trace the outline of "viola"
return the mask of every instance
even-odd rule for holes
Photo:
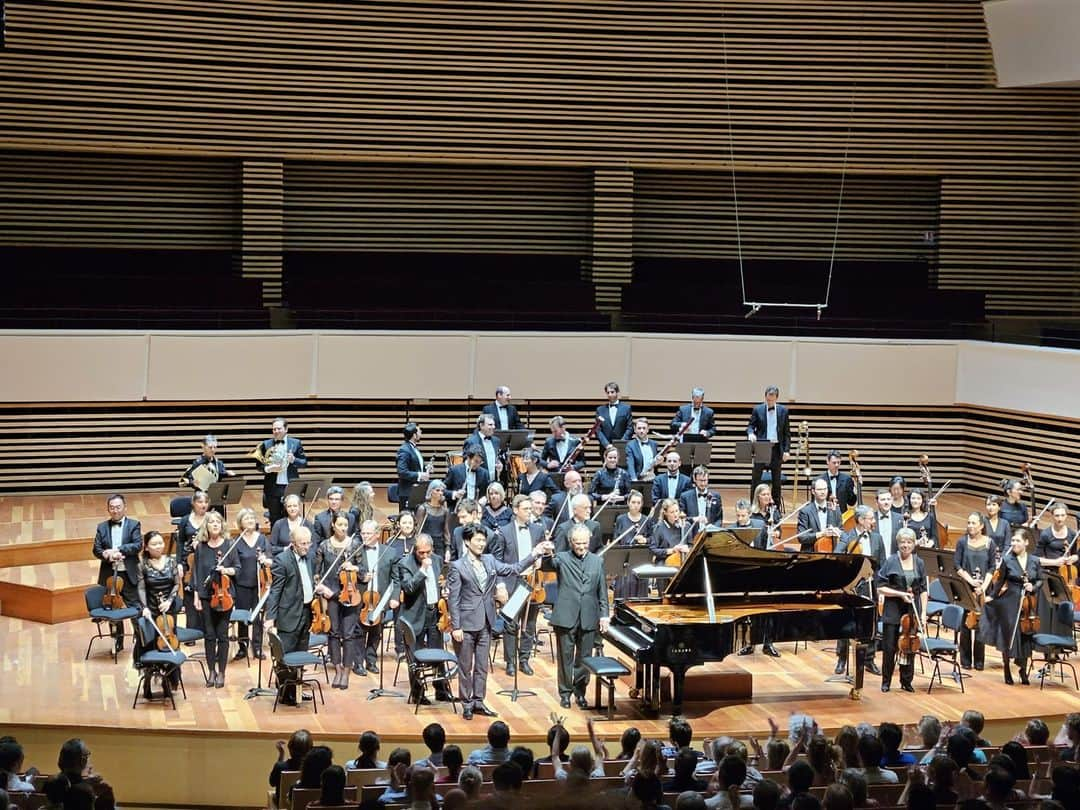
[[[975,596],[975,602],[978,610],[968,611],[965,617],[965,627],[970,630],[976,629],[979,622],[982,610],[985,606],[985,591],[979,591]],[[976,568],[974,575],[975,581],[981,581],[982,578],[980,569]]]
[[[1031,635],[1040,632],[1041,622],[1038,613],[1038,597],[1036,592],[1024,592],[1021,597],[1019,611],[1019,631],[1025,635]],[[1023,581],[1026,585],[1029,579],[1025,576]]]
[[[158,634],[156,644],[158,650],[165,652],[174,652],[178,647],[178,640],[176,634],[176,621],[174,615],[163,610],[155,619],[155,624],[158,630]]]
[[[914,601],[908,605],[908,609],[902,617],[901,615],[897,644],[898,653],[910,659],[920,652],[922,645],[922,627]],[[913,595],[913,591],[908,588],[908,593]]]
[[[372,590],[365,590],[361,595],[361,606],[359,614],[359,623],[371,626],[370,615],[380,602],[380,592]]]
[[[230,611],[234,608],[234,598],[231,591],[231,580],[229,576],[220,571],[215,573],[211,586],[211,592],[210,605],[212,610],[223,612]]]
[[[330,632],[331,625],[329,616],[324,609],[321,597],[315,596],[311,603],[312,619],[309,631],[312,634],[325,635]]]
[[[120,572],[120,563],[113,563],[114,574],[107,578],[105,586],[106,590],[102,602],[103,606],[107,609],[121,609],[125,607],[125,602],[122,594],[124,581]]]
[[[273,580],[272,569],[272,561],[268,559],[260,561],[258,571],[258,585],[260,596],[266,592],[271,585]]]
[[[362,596],[359,586],[359,572],[355,569],[345,569],[343,566],[338,576],[341,587],[339,598],[340,604],[347,607],[354,607],[361,604]]]
[[[438,631],[441,633],[448,633],[452,628],[452,622],[448,607],[448,602],[446,596],[447,591],[446,588],[445,575],[440,575],[438,583],[440,594],[437,604],[439,616],[437,624]]]

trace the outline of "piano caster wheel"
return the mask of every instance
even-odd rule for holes
[[[636,688],[631,688],[628,693],[629,698],[634,699],[638,699],[641,694],[640,690]]]
[[[849,698],[854,701],[858,701],[861,700],[861,690],[854,688],[852,688],[849,693]]]

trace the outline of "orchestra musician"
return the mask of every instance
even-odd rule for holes
[[[901,518],[906,513],[910,511],[910,505],[906,489],[906,484],[905,479],[898,475],[891,478],[889,484],[889,490],[892,497],[892,510],[898,514]]]
[[[205,521],[206,514],[209,508],[209,499],[206,492],[197,489],[192,497],[192,509],[177,527],[177,560],[184,572],[189,572],[192,565],[193,544],[196,536]],[[193,601],[194,591],[193,578],[189,576],[183,590],[183,600],[185,619],[185,628],[202,630],[200,611],[195,610]]]
[[[564,492],[558,492],[551,498],[547,513],[552,519],[561,522],[567,519],[569,513],[569,505],[564,509],[565,502],[584,492],[582,477],[576,470],[570,470],[564,474]]]
[[[551,435],[545,440],[541,453],[541,460],[544,467],[549,471],[558,471],[572,454],[579,444],[580,440],[570,435],[566,427],[565,419],[559,415],[550,420]],[[577,457],[572,465],[573,469],[579,472],[585,468],[585,461],[582,454]]]
[[[685,520],[681,517],[679,504],[676,500],[665,498],[661,500],[660,511],[660,519],[656,522],[649,540],[649,546],[654,556],[654,562],[661,563],[674,553],[680,553],[684,554],[689,551],[688,530]]]
[[[446,487],[444,481],[437,479],[432,479],[428,484],[424,503],[419,506],[416,512],[416,521],[418,525],[423,527],[423,532],[432,538],[434,553],[441,559],[446,559],[447,546],[446,525],[450,512],[446,504]]]
[[[798,511],[797,528],[800,538],[800,543],[803,551],[812,551],[817,540],[828,537],[833,538],[833,546],[841,534],[842,517],[839,510],[829,505],[828,498],[828,484],[823,478],[816,478],[812,486],[813,500]]]
[[[903,526],[902,516],[893,509],[892,493],[886,488],[880,488],[876,494],[876,506],[875,519],[878,532],[882,539],[885,560],[889,558],[897,549],[896,535]]]
[[[939,548],[939,543],[936,517],[934,511],[935,502],[931,501],[929,505],[929,512],[924,492],[919,488],[913,488],[909,494],[910,512],[907,516],[906,525],[915,532],[917,546],[922,547]]]
[[[580,708],[588,708],[585,693],[589,679],[589,673],[582,663],[583,657],[591,655],[596,642],[597,632],[606,633],[609,623],[607,585],[602,558],[588,550],[592,538],[587,527],[579,526],[573,529],[570,538],[570,550],[543,557],[542,569],[557,572],[558,595],[551,616],[550,623],[555,633],[558,653],[558,685],[561,706],[568,709],[572,693]]]
[[[463,555],[463,532],[465,527],[475,524],[482,525],[490,540],[493,532],[481,523],[481,508],[478,502],[472,499],[464,498],[458,502],[455,512],[459,525],[452,531],[449,550],[450,561],[458,559]]]
[[[182,474],[180,480],[181,486],[189,486],[196,490],[202,489],[195,480],[195,472],[198,467],[205,467],[210,470],[213,479],[211,483],[219,481],[223,478],[235,476],[233,472],[229,470],[224,462],[216,457],[218,446],[218,439],[212,434],[207,434],[202,441],[201,452]],[[225,515],[224,504],[214,504],[213,508]]]
[[[165,540],[158,531],[150,531],[144,537],[145,546],[139,565],[139,576],[137,584],[138,596],[143,618],[154,621],[163,613],[171,615],[175,621],[181,600],[177,598],[181,588],[181,569],[175,557],[167,555]],[[179,685],[179,670],[174,668],[167,683],[163,684],[165,694],[169,695],[169,690]],[[141,657],[142,653],[155,647],[156,641],[143,649],[136,634],[136,662]],[[150,678],[144,680],[144,697],[150,699],[152,695]]]
[[[541,468],[540,452],[534,448],[530,447],[522,451],[521,458],[525,466],[525,472],[518,477],[517,484],[517,494],[529,495],[537,490],[545,493],[545,503],[558,491],[558,487],[548,473]]]
[[[445,487],[450,505],[456,510],[456,506],[462,498],[477,501],[485,494],[491,479],[483,465],[483,453],[480,447],[474,444],[466,447],[463,453],[463,461],[450,467],[444,480]]]
[[[1022,595],[1036,592],[1042,583],[1042,570],[1035,556],[1028,553],[1029,542],[1027,529],[1015,528],[1011,534],[1010,549],[1003,554],[999,570],[1001,574],[1001,582],[991,581],[991,595],[993,599],[985,604],[980,620],[979,633],[987,643],[991,643],[1002,654],[1004,683],[1013,685],[1010,658],[1018,665],[1021,683],[1028,685],[1027,660],[1031,653],[1032,635],[1022,632],[1019,622]]]
[[[649,429],[648,420],[643,417],[639,417],[634,420],[634,436],[625,446],[627,472],[632,481],[640,480],[651,481],[655,475],[655,467],[659,450],[656,442],[649,438]]]
[[[288,436],[288,421],[279,417],[272,422],[272,438],[263,441],[260,446],[262,455],[267,463],[260,463],[256,458],[256,464],[264,474],[263,493],[263,505],[269,512],[269,519],[271,526],[284,515],[283,499],[288,483],[299,478],[299,468],[307,465],[308,461],[301,440]]]
[[[358,526],[366,521],[375,519],[374,499],[375,495],[373,486],[368,481],[361,481],[354,486],[351,497],[351,501],[349,510],[353,515],[354,526]]]
[[[778,505],[783,502],[781,488],[781,466],[790,459],[790,432],[788,408],[782,404],[778,404],[779,388],[770,384],[765,390],[764,401],[753,408],[747,428],[747,437],[752,442],[761,440],[774,442],[769,465],[754,463],[752,472],[751,495],[761,480],[765,469],[770,469],[773,498]]]
[[[235,581],[235,608],[249,612],[255,608],[259,600],[259,566],[271,562],[269,541],[258,529],[258,516],[252,508],[244,508],[237,514],[236,523],[241,539],[235,550],[238,566]],[[239,645],[233,660],[246,659],[250,637],[253,653],[256,659],[263,659],[265,655],[262,648],[263,636],[262,623],[255,624],[250,630],[247,622],[240,621],[237,634]]]
[[[630,489],[629,484],[631,479],[626,469],[618,467],[618,461],[619,453],[616,447],[609,445],[603,454],[603,466],[597,470],[592,479],[589,494],[592,499],[598,504],[604,501],[612,501],[617,504],[623,502]]]
[[[317,592],[327,600],[327,610],[330,621],[328,644],[330,659],[336,672],[331,687],[344,690],[349,688],[349,677],[356,661],[356,650],[358,631],[358,605],[346,605],[341,602],[342,593],[341,572],[356,574],[358,590],[361,578],[360,567],[356,561],[362,553],[362,542],[352,535],[349,529],[348,513],[342,512],[335,515],[330,536],[321,542],[315,551],[314,572],[317,582],[322,581],[316,588]]]
[[[606,404],[599,406],[596,410],[596,417],[601,420],[596,435],[602,454],[612,440],[629,440],[632,434],[633,417],[630,405],[619,400],[620,387],[616,382],[608,382],[604,389],[607,400]]]
[[[293,534],[298,527],[303,526],[314,534],[314,527],[310,520],[303,517],[302,512],[302,502],[298,494],[289,494],[283,501],[285,515],[273,523],[269,540],[269,554],[274,557],[291,546]]]
[[[349,522],[348,534],[354,534],[356,525],[356,516],[350,511],[343,511],[344,491],[342,487],[335,485],[328,488],[326,492],[327,500],[327,509],[315,515],[313,522],[314,527],[313,544],[316,548],[332,534],[332,525],[338,514],[346,514]]]
[[[674,450],[667,453],[664,460],[666,471],[656,476],[652,484],[652,498],[654,502],[667,498],[678,500],[682,494],[693,486],[691,479],[680,471],[681,456]]]
[[[491,541],[491,555],[506,567],[517,566],[534,554],[534,549],[548,539],[541,524],[532,521],[532,502],[530,497],[518,494],[512,501],[512,520],[498,529]],[[521,673],[530,676],[534,674],[529,661],[535,642],[537,617],[541,606],[529,599],[524,609],[523,624],[520,633],[521,644],[518,650],[517,638],[519,634],[518,622],[507,620],[504,625],[503,646],[506,674],[512,676],[516,667]],[[516,572],[499,574],[508,594],[512,594],[519,580]]]
[[[422,438],[422,429],[414,422],[408,422],[403,429],[403,441],[397,450],[396,459],[396,467],[398,483],[398,503],[400,511],[408,508],[409,497],[414,486],[418,483],[427,483],[430,478],[430,473],[420,450],[418,446]]]
[[[495,588],[500,577],[515,578],[533,565],[536,553],[549,553],[552,547],[550,541],[541,541],[514,564],[504,562],[485,552],[489,538],[481,526],[469,525],[463,531],[464,555],[449,565],[447,577],[448,597],[447,602],[451,619],[451,636],[459,663],[459,698],[463,707],[463,717],[467,720],[478,714],[493,717],[498,715],[485,704],[492,631],[496,623]],[[519,665],[525,674],[533,674],[526,655]],[[531,542],[532,533],[521,532],[522,539]],[[504,637],[508,642],[516,634],[505,630]],[[515,499],[515,515],[518,505],[519,494]]]
[[[400,558],[396,564],[397,580],[403,593],[398,617],[408,623],[414,631],[417,649],[439,649],[443,647],[442,635],[438,628],[438,603],[440,592],[438,581],[444,563],[433,555],[433,545],[428,535],[420,534],[416,539],[411,552]],[[430,705],[431,701],[421,690],[421,686],[410,669],[410,694],[408,702]],[[436,685],[436,699],[442,701],[453,700],[444,681]]]
[[[511,389],[507,386],[501,385],[496,388],[494,401],[485,405],[482,409],[482,414],[490,415],[494,421],[496,429],[505,431],[514,430],[524,430],[525,426],[520,420],[517,408],[511,402]]]
[[[967,518],[965,535],[958,540],[954,552],[954,562],[958,576],[971,586],[976,597],[987,593],[993,572],[996,567],[995,556],[996,548],[991,540],[983,531],[982,516],[978,513],[972,513]],[[985,644],[981,636],[965,624],[960,629],[959,641],[961,666],[965,669],[983,670],[985,663]]]
[[[314,554],[310,552],[313,532],[306,526],[299,525],[292,530],[290,546],[275,556],[272,566],[272,581],[264,612],[264,627],[268,633],[277,633],[284,653],[308,650],[312,612],[311,606],[315,596]],[[297,705],[296,685],[288,685],[285,690],[281,701],[287,705]],[[281,666],[276,673],[279,684],[296,679],[292,668]]]
[[[570,501],[571,517],[557,526],[554,535],[554,541],[556,552],[569,550],[569,539],[571,531],[579,526],[583,526],[589,530],[591,539],[589,546],[589,550],[595,553],[603,546],[600,527],[598,522],[590,518],[592,505],[588,496],[584,494],[579,494],[572,497]]]
[[[750,501],[746,499],[738,499],[735,505],[735,522],[726,528],[740,529],[753,528],[759,530],[757,536],[752,543],[753,547],[766,550],[771,542],[768,534],[767,521],[759,514],[752,514]],[[763,652],[772,657],[780,657],[781,653],[776,648],[772,642],[772,618],[765,620],[763,636]],[[768,498],[768,504],[771,505],[771,490],[767,484],[760,484],[755,492],[759,493]],[[753,654],[756,646],[748,644],[740,648],[737,654],[743,656]],[[778,535],[778,530],[774,528],[774,535]]]
[[[995,494],[989,494],[986,499],[986,510],[983,520],[984,527],[983,531],[988,536],[999,552],[1003,554],[1008,548],[1010,544],[1011,528],[1009,521],[1000,515],[1002,496]]]
[[[753,494],[751,516],[761,521],[762,525],[767,525],[771,522],[775,525],[779,523],[781,516],[779,508],[772,499],[771,485],[762,483],[756,487]],[[770,545],[776,542],[776,537],[769,541]]]
[[[829,487],[829,494],[835,497],[839,510],[843,512],[857,504],[857,491],[855,482],[851,475],[840,470],[841,456],[837,450],[829,450],[826,456],[826,473],[823,477],[827,480]]]
[[[1043,569],[1051,569],[1055,570],[1067,565],[1075,565],[1080,558],[1074,542],[1075,532],[1067,526],[1068,508],[1066,504],[1060,501],[1052,504],[1049,509],[1052,520],[1051,525],[1041,531],[1036,542],[1034,555]],[[1045,598],[1044,591],[1040,596],[1039,610],[1042,633],[1071,636],[1073,632],[1071,624],[1060,620],[1052,600]],[[1064,584],[1071,586],[1075,582],[1069,581]]]
[[[532,509],[532,520],[540,525],[544,528],[545,534],[550,534],[554,527],[552,518],[547,516],[547,496],[543,490],[537,490],[529,493]]]
[[[208,672],[206,686],[222,688],[224,684],[225,669],[229,659],[229,642],[228,633],[231,611],[213,607],[211,597],[216,584],[214,580],[216,574],[224,574],[231,578],[235,578],[239,564],[236,549],[229,550],[230,540],[222,515],[212,509],[195,539],[193,581],[195,587],[194,606],[202,615],[205,655]],[[231,579],[228,588],[235,602],[235,584]]]
[[[395,554],[393,549],[384,555],[383,551],[391,547],[379,544],[379,524],[374,520],[365,520],[360,527],[362,547],[356,559],[360,572],[360,578],[364,585],[363,589],[378,594],[380,598],[395,578],[393,572],[401,552]],[[354,675],[363,676],[368,672],[378,674],[379,643],[382,637],[382,629],[380,625],[387,617],[379,616],[378,621],[358,625],[356,633],[359,645],[363,648],[363,655],[355,649],[352,670]]]
[[[678,500],[684,514],[697,525],[695,529],[699,531],[707,525],[719,525],[723,519],[723,512],[722,501],[719,493],[708,488],[709,478],[708,469],[702,464],[693,469],[693,487],[684,491]]]
[[[479,447],[481,451],[483,462],[483,466],[491,480],[498,480],[503,468],[503,464],[499,459],[501,451],[501,444],[498,438],[494,436],[495,426],[494,417],[485,413],[479,416],[476,423],[476,430],[467,437],[463,444],[463,449],[472,445]]]
[[[671,433],[677,433],[688,420],[692,422],[686,432],[688,433],[701,436],[707,439],[712,437],[715,431],[714,418],[714,410],[703,404],[704,388],[696,387],[691,392],[691,403],[681,405],[670,424]]]
[[[637,490],[631,490],[627,498],[627,512],[617,516],[614,526],[614,537],[620,538],[619,546],[647,546],[650,534],[655,521],[643,512],[644,495]],[[613,589],[615,598],[620,599],[649,596],[648,581],[629,573],[615,578]]]
[[[143,549],[143,541],[140,522],[126,515],[126,499],[121,493],[114,493],[107,498],[108,520],[98,524],[96,528],[93,549],[93,555],[102,561],[99,568],[98,584],[104,586],[114,574],[114,566],[120,566],[115,570],[121,577],[123,584],[121,595],[127,607],[137,607],[139,603],[137,585],[139,579],[138,562]],[[122,622],[110,622],[115,652],[123,651],[124,635]],[[137,644],[138,634],[134,621],[131,628]]]
[[[1012,479],[1005,482],[1003,489],[1006,497],[1000,508],[1000,515],[1013,526],[1027,525],[1029,519],[1029,514],[1027,506],[1022,499],[1023,495],[1021,481]]]
[[[506,503],[506,493],[501,484],[494,482],[488,485],[486,492],[486,501],[482,508],[481,522],[492,531],[498,531],[501,527],[509,524],[513,519],[513,513],[511,509]]]
[[[879,532],[875,531],[874,509],[861,504],[854,509],[854,525],[851,531],[844,533],[836,544],[835,553],[859,553],[870,558],[875,563],[875,570],[880,570],[888,558],[885,553],[883,539]],[[840,638],[837,643],[837,663],[834,672],[839,675],[846,671],[849,647],[849,640]],[[874,660],[874,646],[872,642],[868,647],[864,668],[876,676],[882,674]],[[874,595],[869,581],[858,583],[857,590],[860,595],[873,599]]]
[[[901,530],[897,537],[898,551],[887,560],[877,573],[878,594],[884,597],[881,646],[883,651],[882,679],[881,692],[890,692],[893,672],[896,667],[899,647],[899,636],[902,617],[914,609],[920,618],[925,616],[928,597],[928,588],[925,567],[922,559],[913,554],[915,543],[915,532],[907,528]],[[913,692],[914,656],[906,660],[901,659],[899,666],[900,687],[907,692]]]

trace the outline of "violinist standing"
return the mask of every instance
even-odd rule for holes
[[[301,525],[292,530],[290,547],[275,556],[272,566],[272,582],[266,604],[264,626],[269,633],[277,632],[281,642],[283,653],[308,650],[312,615],[311,605],[315,597],[314,554],[309,554],[312,537],[311,529]],[[277,673],[278,682],[282,683],[294,677],[294,669],[282,666]],[[295,686],[289,686],[284,694],[282,702],[288,705],[296,705]]]
[[[991,586],[992,601],[986,604],[980,621],[979,632],[988,643],[992,643],[1002,653],[1004,672],[1004,682],[1011,685],[1013,681],[1009,659],[1014,659],[1019,667],[1020,680],[1025,686],[1028,682],[1026,663],[1031,649],[1031,635],[1023,633],[1017,620],[1020,614],[1021,600],[1024,595],[1034,593],[1041,584],[1041,569],[1035,556],[1028,554],[1028,539],[1026,530],[1018,529],[1013,532],[1009,551],[1003,555],[999,569],[1000,575]]]
[[[126,516],[126,499],[121,493],[110,495],[106,503],[110,519],[97,525],[93,547],[93,555],[101,560],[98,584],[104,586],[114,573],[114,566],[119,566],[119,573],[123,581],[122,596],[126,605],[130,607],[138,605],[137,583],[139,578],[138,560],[143,548],[140,522]],[[123,627],[121,623],[111,623],[115,652],[123,650]],[[133,636],[137,639],[137,632],[133,624]]]
[[[269,540],[257,529],[258,517],[254,509],[244,507],[237,515],[236,524],[240,532],[241,541],[237,544],[236,553],[238,568],[235,580],[235,608],[247,611],[254,610],[259,600],[259,565],[271,563]],[[254,657],[262,660],[265,656],[262,648],[263,630],[261,621],[251,626],[245,622],[239,622],[238,634],[239,648],[233,660],[246,659],[250,638]]]
[[[1072,586],[1076,580],[1074,576],[1066,577],[1065,566],[1075,566],[1078,560],[1077,548],[1074,540],[1076,533],[1067,526],[1068,508],[1064,502],[1056,502],[1049,508],[1053,523],[1041,531],[1035,546],[1034,555],[1038,560],[1043,569],[1048,569],[1061,574],[1067,585]],[[1046,598],[1044,591],[1040,596],[1039,614],[1040,618],[1040,632],[1061,635],[1071,636],[1074,628],[1069,624],[1060,622],[1057,617],[1056,605]]]
[[[965,536],[958,540],[954,553],[954,562],[958,576],[970,585],[977,598],[986,594],[995,565],[996,548],[990,538],[984,534],[982,517],[978,512],[968,515]],[[983,670],[985,659],[985,644],[977,626],[973,631],[965,622],[960,631],[959,641],[961,666],[965,669]]]
[[[417,648],[441,649],[443,645],[442,635],[438,628],[438,602],[440,595],[438,579],[442,569],[442,561],[434,556],[432,538],[420,533],[411,552],[397,562],[397,576],[402,594],[399,618],[405,620],[413,628]],[[409,701],[427,705],[431,702],[420,690],[410,670],[411,691]],[[445,682],[438,682],[436,690],[436,700],[452,700]]]
[[[897,534],[898,551],[888,558],[877,574],[878,594],[884,597],[884,606],[882,616],[883,629],[881,643],[883,653],[882,682],[881,691],[886,692],[890,691],[893,672],[896,667],[902,618],[913,611],[917,612],[918,622],[912,617],[912,633],[925,615],[928,596],[928,588],[925,567],[922,559],[914,555],[915,533],[909,529],[903,529]],[[913,692],[914,658],[910,657],[899,663],[900,686],[904,691]]]
[[[153,622],[162,614],[172,615],[174,623],[181,600],[177,598],[181,588],[181,570],[176,558],[165,554],[166,541],[158,531],[150,531],[145,538],[145,546],[139,566],[139,577],[137,587],[143,617]],[[156,643],[142,648],[136,636],[136,662],[146,652],[156,647]],[[179,686],[179,670],[175,668],[170,677],[172,687]],[[151,699],[151,683],[148,677],[144,683],[144,697]]]
[[[908,496],[910,507],[910,511],[907,516],[907,526],[915,532],[916,538],[916,545],[920,547],[939,548],[939,542],[935,509],[936,503],[933,499],[928,503],[922,489],[915,488],[911,490]]]
[[[490,552],[503,568],[513,566],[531,556],[535,547],[546,539],[542,525],[532,521],[532,501],[527,495],[516,495],[513,500],[513,521],[499,529],[492,539]],[[503,644],[506,673],[512,676],[516,668],[526,675],[534,675],[529,660],[535,641],[537,619],[540,606],[530,599],[518,621],[506,621],[504,627]],[[508,594],[512,594],[519,581],[516,571],[502,571],[498,575],[504,583]],[[520,634],[520,649],[518,649],[519,621],[524,621]]]
[[[392,571],[401,553],[382,553],[389,548],[380,546],[379,539],[380,530],[377,521],[370,519],[363,522],[360,527],[362,546],[357,558],[364,590],[372,594],[369,600],[377,603],[392,580]],[[380,615],[376,622],[358,623],[356,634],[364,652],[355,651],[352,670],[354,675],[365,676],[368,672],[379,674],[378,662],[379,644],[382,637],[382,623],[386,617]]]
[[[214,588],[219,587],[220,573],[234,578],[239,564],[235,549],[229,552],[228,534],[224,527],[224,518],[217,512],[211,509],[195,541],[193,580],[195,586],[194,607],[202,614],[205,652],[208,670],[207,686],[223,688],[225,668],[228,661],[228,632],[231,610],[214,609],[210,604]],[[235,588],[230,580],[229,589],[235,600]]]
[[[852,530],[842,535],[835,549],[835,553],[858,553],[871,559],[877,572],[883,568],[887,559],[883,538],[875,529],[875,511],[862,503],[854,508],[854,526]],[[842,674],[848,663],[849,639],[840,639],[837,644],[837,655],[836,674]],[[874,662],[875,642],[871,642],[868,647],[864,669],[874,675],[880,675],[881,671]],[[865,580],[857,584],[857,592],[861,595],[876,601],[870,581]]]
[[[191,571],[193,564],[194,541],[205,521],[209,506],[208,493],[198,490],[193,494],[191,511],[183,518],[177,529],[177,560],[183,568],[183,575],[188,578],[184,586],[183,599],[186,628],[202,630],[202,618],[200,612],[195,609],[194,604],[195,583]]]
[[[356,588],[361,592],[364,588],[361,579],[360,568],[354,560],[362,550],[361,542],[348,533],[350,521],[346,513],[342,512],[335,517],[331,526],[331,535],[321,543],[315,553],[315,571],[316,581],[323,581],[316,590],[326,598],[330,624],[328,643],[330,658],[335,670],[333,688],[348,689],[349,675],[356,659],[357,632],[359,605],[342,605],[343,587],[341,580],[343,576],[355,576]]]

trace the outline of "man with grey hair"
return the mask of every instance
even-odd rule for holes
[[[871,558],[876,572],[884,564],[886,557],[881,536],[875,529],[874,509],[860,503],[854,510],[855,523],[852,530],[843,534],[836,545],[835,553],[858,553]],[[848,640],[842,639],[837,642],[837,672],[846,667],[849,644]],[[874,660],[876,644],[872,641],[868,648],[865,669],[875,675],[880,675],[880,670]],[[864,579],[857,587],[858,593],[869,598],[873,598],[871,582]]]
[[[578,527],[585,527],[590,533],[589,551],[596,553],[602,546],[602,538],[599,523],[591,518],[591,501],[588,495],[582,493],[573,496],[570,500],[571,517],[558,525],[556,529],[554,539],[556,551],[567,551],[570,545],[569,538],[572,531]]]
[[[335,485],[327,488],[327,509],[317,514],[314,519],[313,543],[319,544],[330,537],[332,533],[332,525],[338,514],[342,513],[344,494],[342,487]],[[356,512],[346,511],[348,522],[348,535],[352,536],[356,531]]]
[[[708,439],[712,437],[715,431],[714,418],[714,410],[703,404],[704,388],[696,387],[692,390],[690,403],[680,406],[675,416],[671,421],[670,426],[673,433],[680,431],[685,424],[689,422],[686,433],[699,436]]]

